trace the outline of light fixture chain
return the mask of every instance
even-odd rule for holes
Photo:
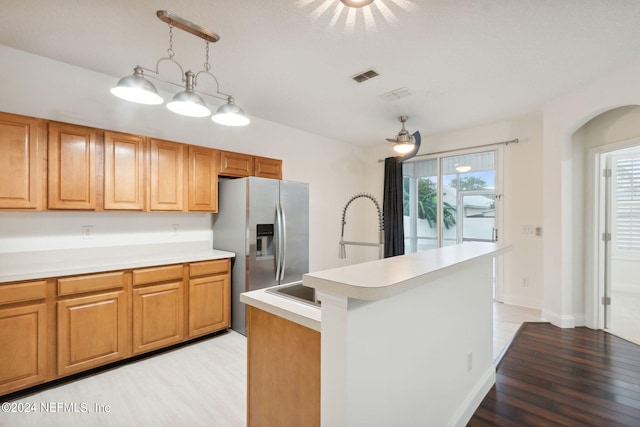
[[[169,58],[173,58],[174,54],[173,47],[173,25],[172,21],[169,21],[169,47],[167,51]]]
[[[207,73],[210,69],[209,58],[209,42],[210,41],[206,40],[206,55],[204,67],[205,71],[207,71]]]

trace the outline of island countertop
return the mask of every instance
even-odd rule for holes
[[[378,300],[390,297],[423,284],[429,280],[434,280],[460,267],[464,264],[479,259],[499,255],[510,250],[511,246],[497,243],[467,242],[459,245],[452,245],[434,250],[430,250],[342,267],[306,274],[303,278],[303,284],[317,290],[362,300]]]

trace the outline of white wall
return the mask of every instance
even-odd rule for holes
[[[145,107],[123,101],[111,95],[109,90],[121,76],[109,76],[30,54],[0,45],[0,111],[137,134],[192,144],[283,159],[283,179],[310,182],[310,270],[319,270],[358,261],[357,252],[345,260],[337,260],[341,210],[351,195],[365,190],[363,150],[358,147],[252,117],[252,122],[248,127],[233,128],[216,125],[207,119],[196,119],[179,116],[170,112],[163,106]],[[190,214],[90,213],[44,212],[23,214],[0,213],[0,251],[53,249],[56,245],[71,247],[99,246],[109,244],[153,243],[172,239],[170,225],[179,221],[184,239],[211,240],[210,215]],[[95,225],[95,239],[83,241],[79,238],[82,225]]]

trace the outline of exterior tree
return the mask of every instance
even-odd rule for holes
[[[418,193],[417,198],[418,218],[427,220],[430,227],[433,228],[437,222],[438,203],[437,198],[437,191],[436,184],[428,178],[420,178],[418,181]],[[447,230],[456,224],[456,208],[447,202],[443,202],[443,224]],[[405,176],[403,188],[403,207],[404,215],[409,215],[409,178]]]
[[[479,190],[487,188],[487,183],[481,178],[474,176],[469,176],[465,177],[461,177],[459,180],[459,187],[457,178],[451,179],[451,187],[455,188],[461,191]]]

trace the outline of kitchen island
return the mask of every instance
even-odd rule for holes
[[[263,290],[242,294],[241,300],[252,307],[297,324],[300,317],[307,317],[307,330],[312,331],[319,325],[320,355],[320,426],[465,425],[486,393],[495,381],[495,369],[492,358],[492,298],[493,258],[509,250],[508,246],[491,243],[465,243],[460,245],[437,249],[308,274],[304,276],[303,284],[315,289],[322,308],[299,304]],[[285,411],[290,402],[282,402],[281,409]],[[250,346],[252,337],[250,328],[248,334]],[[248,387],[251,395],[251,372]]]

